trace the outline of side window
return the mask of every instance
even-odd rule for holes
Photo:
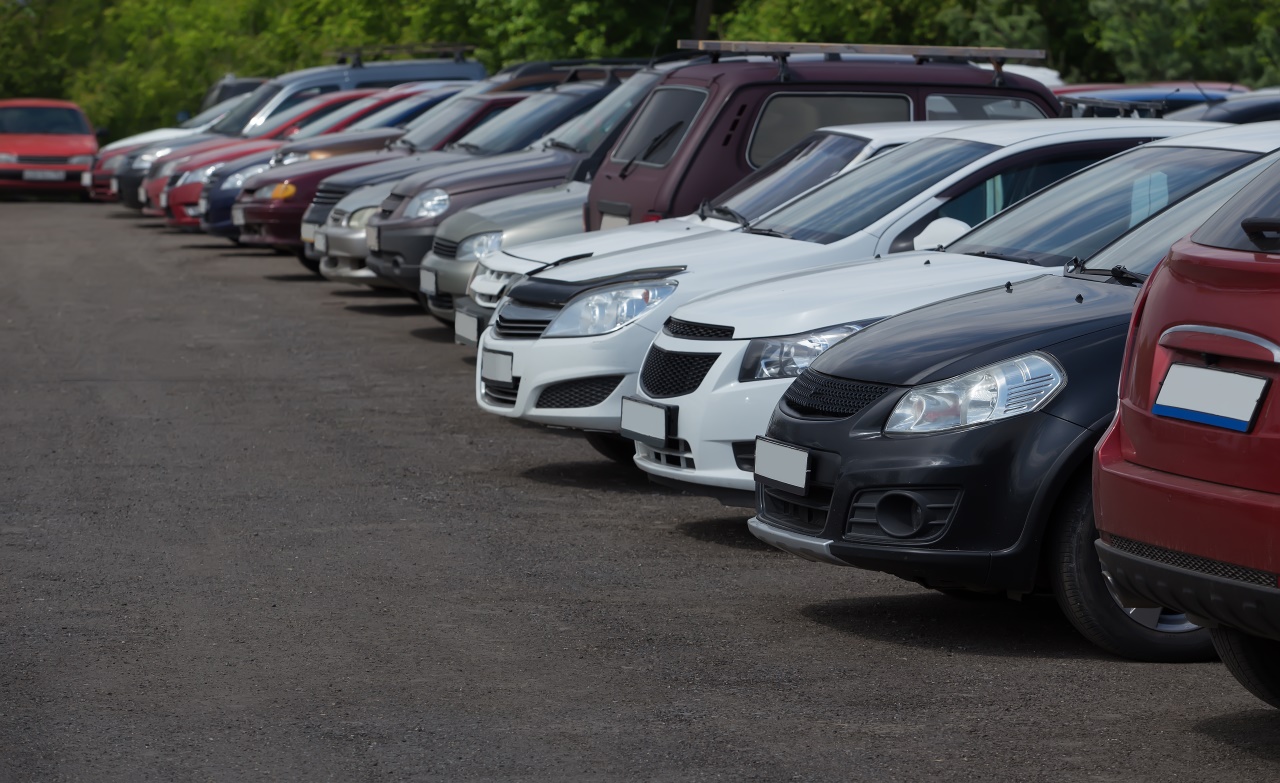
[[[345,104],[341,102],[335,102],[317,109],[307,116],[294,123],[298,128],[305,128],[320,119],[339,109],[344,108]]]
[[[883,95],[815,94],[781,94],[770,97],[761,112],[752,136],[747,155],[748,162],[755,168],[762,166],[801,140],[805,135],[822,126],[897,121],[909,121],[911,117],[911,102],[905,95]]]
[[[1005,169],[979,182],[932,211],[900,234],[891,244],[890,253],[914,249],[914,239],[934,221],[945,218],[959,221],[971,228],[1045,187],[1097,161],[1109,156],[1112,151],[1100,151],[1096,153],[1028,161]]]
[[[700,90],[672,87],[655,90],[625,134],[615,147],[611,157],[615,161],[627,163],[631,161],[656,167],[665,166],[675,154],[706,99],[707,94]],[[808,132],[807,130],[794,138],[792,144]]]
[[[936,94],[926,97],[926,120],[1001,120],[1038,119],[1046,117],[1043,111],[1038,105],[1028,100],[994,95],[945,95]]]
[[[379,88],[384,89],[394,87],[403,84],[407,81],[415,81],[411,78],[402,78],[396,79],[386,79],[366,81],[359,81],[357,85],[361,88]]]
[[[319,95],[337,90],[337,85],[326,85],[308,88],[300,90],[285,98],[281,104],[273,111],[273,115],[277,115],[281,112]]]

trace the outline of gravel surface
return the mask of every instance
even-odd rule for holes
[[[0,781],[463,780],[1276,780],[1280,772],[1280,715],[1246,693],[1219,664],[1151,665],[1112,659],[1078,637],[1049,600],[963,602],[881,575],[809,563],[768,549],[747,533],[742,512],[654,487],[639,472],[606,462],[579,439],[487,416],[473,402],[474,357],[410,300],[315,280],[294,260],[168,229],[109,205],[0,202]]]

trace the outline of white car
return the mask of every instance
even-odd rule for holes
[[[797,145],[717,197],[697,213],[661,221],[628,225],[597,232],[522,244],[480,259],[468,284],[467,299],[458,303],[455,323],[457,342],[474,345],[508,286],[556,261],[585,253],[601,254],[683,239],[708,231],[730,231],[771,211],[778,206],[826,180],[847,171],[876,155],[923,137],[980,124],[973,122],[893,122],[822,127]]]
[[[912,249],[919,239],[933,247],[1050,183],[1090,163],[1153,138],[1182,135],[1205,129],[1207,124],[1111,118],[1037,120],[976,126],[919,139],[827,182],[760,219],[743,231],[709,232],[682,241],[562,263],[512,287],[480,341],[476,380],[477,403],[488,412],[547,425],[585,430],[592,445],[612,457],[619,458],[630,444],[620,443],[621,398],[636,392],[636,379],[649,344],[673,310],[697,297],[756,281],[840,263],[869,262],[893,252]]]
[[[1109,269],[1151,252],[1161,253],[1206,218],[1256,175],[1260,154],[1280,146],[1280,136],[1247,126],[1154,143],[1125,153],[1078,174],[995,217],[940,252],[916,251],[872,265],[851,265],[770,280],[702,298],[676,310],[650,348],[641,371],[637,394],[622,401],[622,433],[636,439],[635,463],[662,483],[718,497],[727,504],[754,507],[755,436],[764,434],[776,403],[813,359],[836,342],[880,319],[939,301],[1040,275],[1073,258],[1090,268]]]
[[[102,147],[98,153],[99,157],[115,150],[127,147],[135,147],[205,132],[215,124],[233,108],[248,97],[247,93],[234,96],[219,103],[183,123],[181,126],[155,129],[120,139]]]

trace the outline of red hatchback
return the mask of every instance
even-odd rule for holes
[[[91,168],[98,145],[93,129],[82,111],[76,104],[64,101],[43,99],[0,99],[0,191],[82,193],[81,176]]]
[[[1135,309],[1120,383],[1118,415],[1096,450],[1094,477],[1098,550],[1105,569],[1124,606],[1168,606],[1211,628],[1215,644],[1226,665],[1252,693],[1280,708],[1280,388],[1270,388],[1280,375],[1280,163],[1269,167],[1189,237],[1175,245],[1147,282]]]

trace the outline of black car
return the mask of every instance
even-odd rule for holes
[[[1225,99],[1201,103],[1167,113],[1164,117],[1169,120],[1218,122],[1231,123],[1249,123],[1280,120],[1280,89],[1271,88],[1231,95]]]
[[[757,514],[749,523],[753,533],[768,543],[808,559],[886,572],[944,592],[1018,595],[1052,591],[1072,623],[1092,641],[1112,653],[1141,660],[1199,660],[1213,656],[1207,633],[1178,613],[1122,607],[1112,596],[1095,552],[1090,471],[1092,450],[1114,415],[1119,372],[1131,311],[1142,282],[1175,241],[1203,221],[1277,156],[1273,155],[1232,170],[1209,186],[1167,207],[1083,261],[1070,261],[1063,276],[1046,275],[926,306],[877,323],[822,353],[786,392],[756,450]],[[951,252],[984,252],[963,245],[978,229],[947,249]]]

